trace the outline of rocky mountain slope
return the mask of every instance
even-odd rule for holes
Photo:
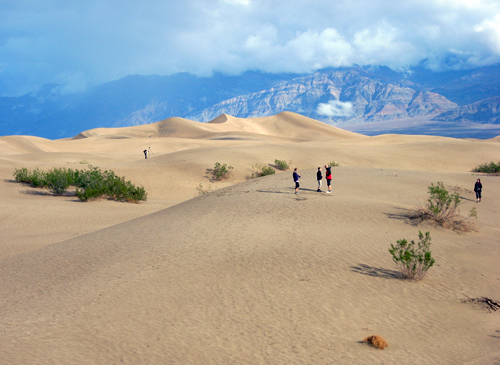
[[[186,118],[202,121],[208,121],[223,113],[238,116],[254,117],[272,115],[282,111],[293,111],[327,123],[332,123],[350,121],[376,121],[407,117],[434,115],[454,109],[458,106],[441,95],[432,92],[410,87],[401,82],[394,80],[390,82],[384,81],[360,68],[350,68],[341,70],[323,71],[279,83],[269,89],[232,98],[224,101],[204,110],[200,113],[190,115]]]
[[[0,135],[27,134],[51,138],[72,137],[84,130],[101,127],[118,127],[147,124],[172,117],[177,117],[207,122],[222,114],[243,118],[274,115],[284,111],[292,111],[326,123],[348,125],[400,120],[399,130],[404,132],[406,121],[423,117],[438,123],[463,122],[499,124],[500,71],[500,64],[469,71],[455,71],[436,73],[420,68],[413,69],[409,72],[397,72],[386,67],[355,67],[321,70],[311,74],[270,74],[259,72],[248,72],[238,76],[215,74],[211,77],[198,77],[184,73],[167,76],[130,76],[95,87],[83,93],[63,96],[58,85],[47,85],[38,92],[18,97],[0,97]]]
[[[437,121],[460,122],[473,122],[489,124],[500,124],[500,96],[495,96],[478,101],[461,107],[455,108],[447,112],[438,115],[433,120]]]

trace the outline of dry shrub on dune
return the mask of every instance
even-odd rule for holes
[[[383,350],[385,348],[389,346],[386,340],[381,337],[382,336],[376,335],[371,335],[373,336],[366,337],[363,341],[364,343],[368,343],[375,347],[375,348]]]
[[[411,209],[410,214],[410,219],[428,220],[432,221],[437,225],[460,232],[468,232],[477,230],[476,226],[473,220],[477,218],[477,212],[475,208],[471,208],[467,217],[461,216],[459,207],[462,203],[460,197],[457,192],[450,194],[444,186],[443,182],[438,182],[437,185],[432,184],[428,187],[429,191],[429,197],[427,203],[418,207]]]

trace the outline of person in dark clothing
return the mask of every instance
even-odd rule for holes
[[[325,175],[328,188],[328,191],[325,193],[331,193],[331,181],[332,179],[331,166],[325,165],[326,172]]]
[[[481,198],[482,186],[480,179],[477,179],[477,183],[476,181],[474,188],[474,192],[476,193],[476,203],[481,202]]]
[[[148,153],[147,149],[146,151],[145,149],[143,152],[145,156],[145,159],[147,159]]]
[[[322,186],[322,174],[321,167],[318,167],[317,178],[318,183],[318,187],[317,192],[322,192],[321,188]]]
[[[298,191],[300,186],[299,182],[299,178],[301,177],[298,173],[298,168],[295,168],[293,173],[293,177],[295,184],[295,194],[298,194]]]

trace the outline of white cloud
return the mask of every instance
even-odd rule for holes
[[[500,54],[500,14],[497,14],[494,18],[486,19],[479,24],[474,27],[474,29],[477,33],[482,34],[485,38],[486,43],[491,47],[492,51],[496,53],[496,54]]]
[[[428,67],[438,70],[479,66],[500,62],[500,2],[491,0],[412,0],[396,2],[387,0],[347,0],[343,1],[319,0],[186,0],[182,2],[91,0],[51,0],[40,2],[33,0],[2,0],[0,5],[0,90],[5,93],[16,93],[30,86],[51,82],[69,82],[68,90],[120,78],[130,74],[169,74],[182,71],[208,76],[214,71],[236,74],[252,68],[272,72],[308,72],[322,67],[374,64],[381,64],[396,68],[416,65],[424,59]],[[77,80],[63,75],[79,75]]]
[[[322,115],[328,117],[350,117],[353,113],[353,104],[350,102],[342,102],[338,100],[331,100],[327,103],[322,103],[318,104],[316,111],[317,114]]]

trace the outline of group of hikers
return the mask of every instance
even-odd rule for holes
[[[332,177],[331,166],[325,165],[325,175],[328,191],[327,189],[326,193],[331,193],[331,183]],[[474,187],[474,191],[476,194],[476,201],[477,203],[481,202],[481,198],[482,186],[480,179],[478,179]],[[300,186],[299,180],[301,176],[298,172],[298,168],[294,168],[293,178],[295,185],[295,194],[299,194],[298,193]],[[318,167],[317,176],[317,184],[318,182],[317,192],[322,192],[321,188],[322,186],[322,182],[323,176],[321,167]],[[149,148],[144,150],[145,160],[152,152],[150,146]]]
[[[328,189],[325,193],[331,193],[331,183],[332,177],[331,166],[326,165],[324,166],[325,170],[325,176],[327,184]],[[298,193],[300,186],[299,179],[301,176],[298,172],[298,168],[294,168],[293,177],[293,179],[295,183],[295,194],[299,194]],[[322,180],[323,178],[322,171],[321,167],[318,167],[317,175],[317,179],[318,185],[317,192],[322,192],[321,188],[322,186]]]
[[[331,166],[325,165],[325,174],[328,190],[326,193],[331,193],[331,181],[332,179]],[[474,191],[476,195],[476,203],[481,202],[482,184],[479,178],[477,180],[474,187]],[[293,178],[295,185],[295,194],[299,194],[298,193],[300,186],[299,180],[301,176],[298,172],[298,168],[294,168]],[[318,167],[317,175],[317,179],[318,185],[317,192],[322,192],[321,188],[322,186],[322,182],[323,176],[321,167]]]

